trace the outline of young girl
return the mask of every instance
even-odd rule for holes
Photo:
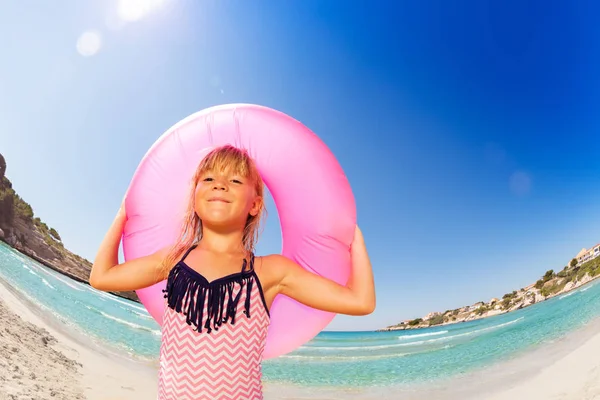
[[[129,291],[141,289],[166,280],[165,311],[163,319],[158,388],[158,400],[236,399],[262,399],[261,362],[269,321],[269,308],[278,294],[286,295],[310,307],[330,312],[352,315],[367,315],[375,309],[375,294],[372,270],[361,232],[357,227],[351,248],[352,272],[346,287],[307,271],[286,257],[279,255],[255,257],[254,251],[263,210],[263,183],[254,163],[246,152],[229,145],[214,149],[200,164],[194,176],[188,211],[179,240],[173,245],[148,256],[118,264],[118,250],[126,218],[123,205],[99,248],[90,276],[90,284],[97,289],[107,291]]]

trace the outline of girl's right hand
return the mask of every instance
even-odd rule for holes
[[[127,218],[125,206],[125,202],[126,198],[124,197],[122,201],[119,209],[117,214],[117,218],[120,219],[126,220]]]
[[[138,290],[152,285],[166,279],[167,271],[163,271],[160,267],[170,248],[164,248],[152,254],[119,264],[118,259],[118,251],[127,217],[125,207],[125,198],[122,203],[112,224],[105,236],[96,255],[90,274],[89,282],[91,286],[99,290],[108,291],[127,291]]]
[[[160,267],[164,259],[167,255],[168,248],[162,249],[152,254],[145,256],[119,264],[117,262],[110,261],[101,254],[102,246],[92,267],[89,282],[91,286],[98,290],[115,292],[139,290],[153,285],[167,279],[167,275]]]

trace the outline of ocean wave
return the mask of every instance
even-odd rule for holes
[[[43,267],[39,267],[31,265],[23,264],[22,263],[22,267],[27,270],[32,274],[39,277],[38,272],[42,272],[53,279],[59,281],[64,284],[75,290],[79,291],[83,291],[83,289],[77,287],[73,284],[58,276],[57,277],[58,273],[53,273],[47,270]],[[57,289],[45,279],[41,278],[43,283],[47,286],[55,290]]]
[[[115,302],[122,304],[134,309],[144,312],[146,311],[145,308],[132,304],[129,303],[123,300],[116,298],[116,296],[94,289],[90,290],[92,291],[99,296],[112,301]]]
[[[54,290],[56,290],[56,288],[49,283],[45,278],[41,278],[43,283],[50,288]]]
[[[14,252],[11,252],[7,254],[12,258],[17,260],[21,262],[27,262],[28,260],[28,258],[22,256],[18,253]]]
[[[36,276],[39,276],[34,270],[27,265],[26,264],[22,264],[22,267],[27,270],[28,270],[29,273]]]
[[[433,336],[437,336],[445,334],[449,332],[446,330],[442,331],[432,332],[427,333],[417,334],[408,335],[398,336],[398,340],[409,340],[413,338],[426,337]]]
[[[385,359],[390,359],[399,358],[407,356],[411,356],[443,350],[449,349],[456,346],[451,344],[447,344],[443,346],[435,348],[422,349],[421,351],[413,352],[401,352],[381,354],[370,354],[372,353],[361,355],[315,355],[293,354],[285,355],[278,357],[281,359],[288,359],[302,361],[304,360],[309,361],[332,362],[361,361],[367,361]],[[344,349],[343,347],[338,349]]]
[[[59,281],[73,289],[78,291],[82,291],[85,289],[75,286],[75,284],[69,282],[62,278],[58,276],[58,273],[53,273],[44,269],[45,268],[37,268],[37,270],[41,271],[55,279]]]
[[[119,318],[111,315],[105,312],[87,304],[82,303],[84,307],[93,312],[101,315],[106,318],[127,326],[134,329],[147,331],[152,333],[155,335],[160,336],[161,334],[160,330],[157,330],[150,327],[144,326],[128,321]]]
[[[134,329],[147,331],[157,336],[161,336],[161,331],[159,330],[154,329],[121,319],[108,314],[100,310],[100,314],[106,318],[110,319],[121,324],[128,326]]]
[[[559,301],[561,299],[563,299],[572,295],[576,293],[576,291],[572,291],[568,293],[559,297]]]
[[[302,361],[304,360],[309,361],[332,362],[359,361],[363,361],[383,359],[398,358],[406,356],[412,353],[394,353],[392,354],[377,355],[359,356],[314,356],[292,355],[285,355],[278,357],[281,359],[290,359]]]
[[[471,331],[449,336],[441,338],[432,339],[427,341],[413,342],[407,344],[415,344],[419,343],[420,344],[440,341],[452,339],[460,337],[469,336],[497,329],[514,324],[524,319],[524,317],[520,317],[513,320],[507,322],[492,326]]]
[[[149,314],[147,312],[145,313],[140,312],[132,310],[133,309],[121,307],[122,309],[134,314],[140,317],[147,319],[153,319],[153,317]]]
[[[500,324],[463,333],[433,339],[416,341],[407,343],[399,343],[374,346],[350,346],[346,347],[342,346],[333,347],[323,346],[302,346],[296,351],[309,351],[313,350],[324,351],[335,351],[358,350],[378,350],[390,348],[405,347],[424,345],[445,341],[447,341],[462,337],[474,335],[511,325],[523,319],[525,317],[519,317],[519,318]]]

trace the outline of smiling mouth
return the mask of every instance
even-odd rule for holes
[[[220,199],[215,198],[207,200],[210,202],[215,202],[230,203],[230,202],[223,199]]]

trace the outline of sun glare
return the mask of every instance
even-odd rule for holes
[[[117,14],[120,19],[131,22],[139,20],[147,15],[159,7],[164,3],[164,0],[119,0],[117,7]]]
[[[78,52],[83,56],[92,56],[96,54],[100,49],[102,42],[101,36],[99,32],[95,31],[86,31],[78,38],[76,46]]]

